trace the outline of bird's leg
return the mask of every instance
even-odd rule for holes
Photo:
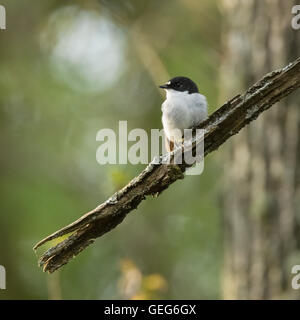
[[[174,142],[170,140],[166,137],[165,138],[165,144],[167,152],[170,152],[174,150]]]

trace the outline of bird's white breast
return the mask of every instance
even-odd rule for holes
[[[183,130],[196,126],[207,118],[207,102],[205,96],[198,93],[194,93],[190,94],[187,92],[181,92],[170,89],[167,90],[167,97],[162,106],[162,120],[165,133],[168,139],[172,141],[178,142],[182,141]]]

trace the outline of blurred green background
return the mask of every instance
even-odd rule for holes
[[[224,13],[218,0],[150,0],[97,0],[67,1],[49,0],[15,1],[1,0],[7,11],[7,30],[0,30],[0,139],[1,143],[0,262],[7,269],[7,290],[0,290],[0,299],[121,299],[125,298],[200,299],[222,299],[223,245],[223,220],[220,209],[223,168],[221,164],[222,151],[206,158],[204,173],[200,176],[189,176],[173,185],[156,199],[150,198],[129,214],[122,224],[95,243],[59,271],[51,275],[45,274],[37,265],[37,258],[32,248],[37,241],[78,218],[104,201],[143,169],[144,165],[99,165],[96,160],[96,151],[100,143],[96,141],[96,133],[103,128],[111,128],[117,131],[120,120],[128,120],[128,130],[141,127],[150,133],[151,128],[161,128],[161,104],[165,96],[157,86],[177,75],[188,76],[196,82],[201,93],[207,96],[210,114],[226,99],[218,83],[223,54]]]
[[[74,299],[100,299],[140,297],[149,298],[218,298],[220,294],[219,274],[221,256],[220,243],[220,222],[217,204],[217,187],[218,165],[208,158],[203,176],[191,176],[174,185],[157,199],[148,199],[117,228],[99,240],[54,276],[45,274],[37,266],[37,260],[32,248],[37,241],[92,209],[133,178],[145,166],[132,164],[105,166],[96,163],[96,150],[100,143],[96,141],[96,132],[104,127],[117,130],[119,120],[128,120],[128,129],[143,128],[148,132],[153,128],[161,128],[161,105],[164,93],[157,86],[175,75],[188,75],[198,84],[201,92],[207,96],[211,113],[217,101],[217,74],[220,51],[220,13],[215,1],[85,1],[0,1],[7,11],[7,30],[0,32],[0,55],[1,169],[0,262],[7,269],[7,291],[0,291],[0,299],[42,299],[53,298]]]

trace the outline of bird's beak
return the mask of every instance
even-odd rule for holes
[[[166,89],[170,88],[169,87],[169,85],[167,84],[163,84],[165,85],[160,85],[159,88]]]

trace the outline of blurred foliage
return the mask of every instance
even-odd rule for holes
[[[134,263],[134,262],[128,259],[123,259],[121,262],[121,267],[122,275],[119,281],[119,292],[121,293],[121,297],[125,299],[143,300],[146,299],[157,299],[161,298],[159,293],[165,291],[167,287],[167,283],[165,279],[159,274],[152,274],[144,276]]]
[[[128,129],[143,128],[149,132],[151,128],[161,128],[161,105],[163,97],[157,86],[173,76],[184,75],[193,79],[199,86],[200,91],[207,96],[212,113],[218,98],[217,82],[220,52],[221,15],[216,1],[180,0],[165,1],[127,0],[106,0],[64,1],[52,0],[14,1],[2,0],[7,12],[7,30],[0,30],[0,118],[1,166],[0,263],[7,268],[7,291],[0,291],[0,299],[42,299],[53,298],[74,299],[107,299],[129,297],[124,292],[126,274],[131,270],[139,284],[130,298],[198,299],[218,298],[220,294],[220,278],[222,254],[218,200],[218,178],[221,170],[212,156],[207,158],[202,176],[190,176],[172,186],[157,199],[148,199],[117,228],[99,240],[55,275],[48,276],[39,269],[32,247],[41,238],[76,219],[82,214],[92,209],[135,176],[144,166],[138,165],[99,166],[96,161],[96,132],[103,128],[118,129],[118,120],[128,120]]]

